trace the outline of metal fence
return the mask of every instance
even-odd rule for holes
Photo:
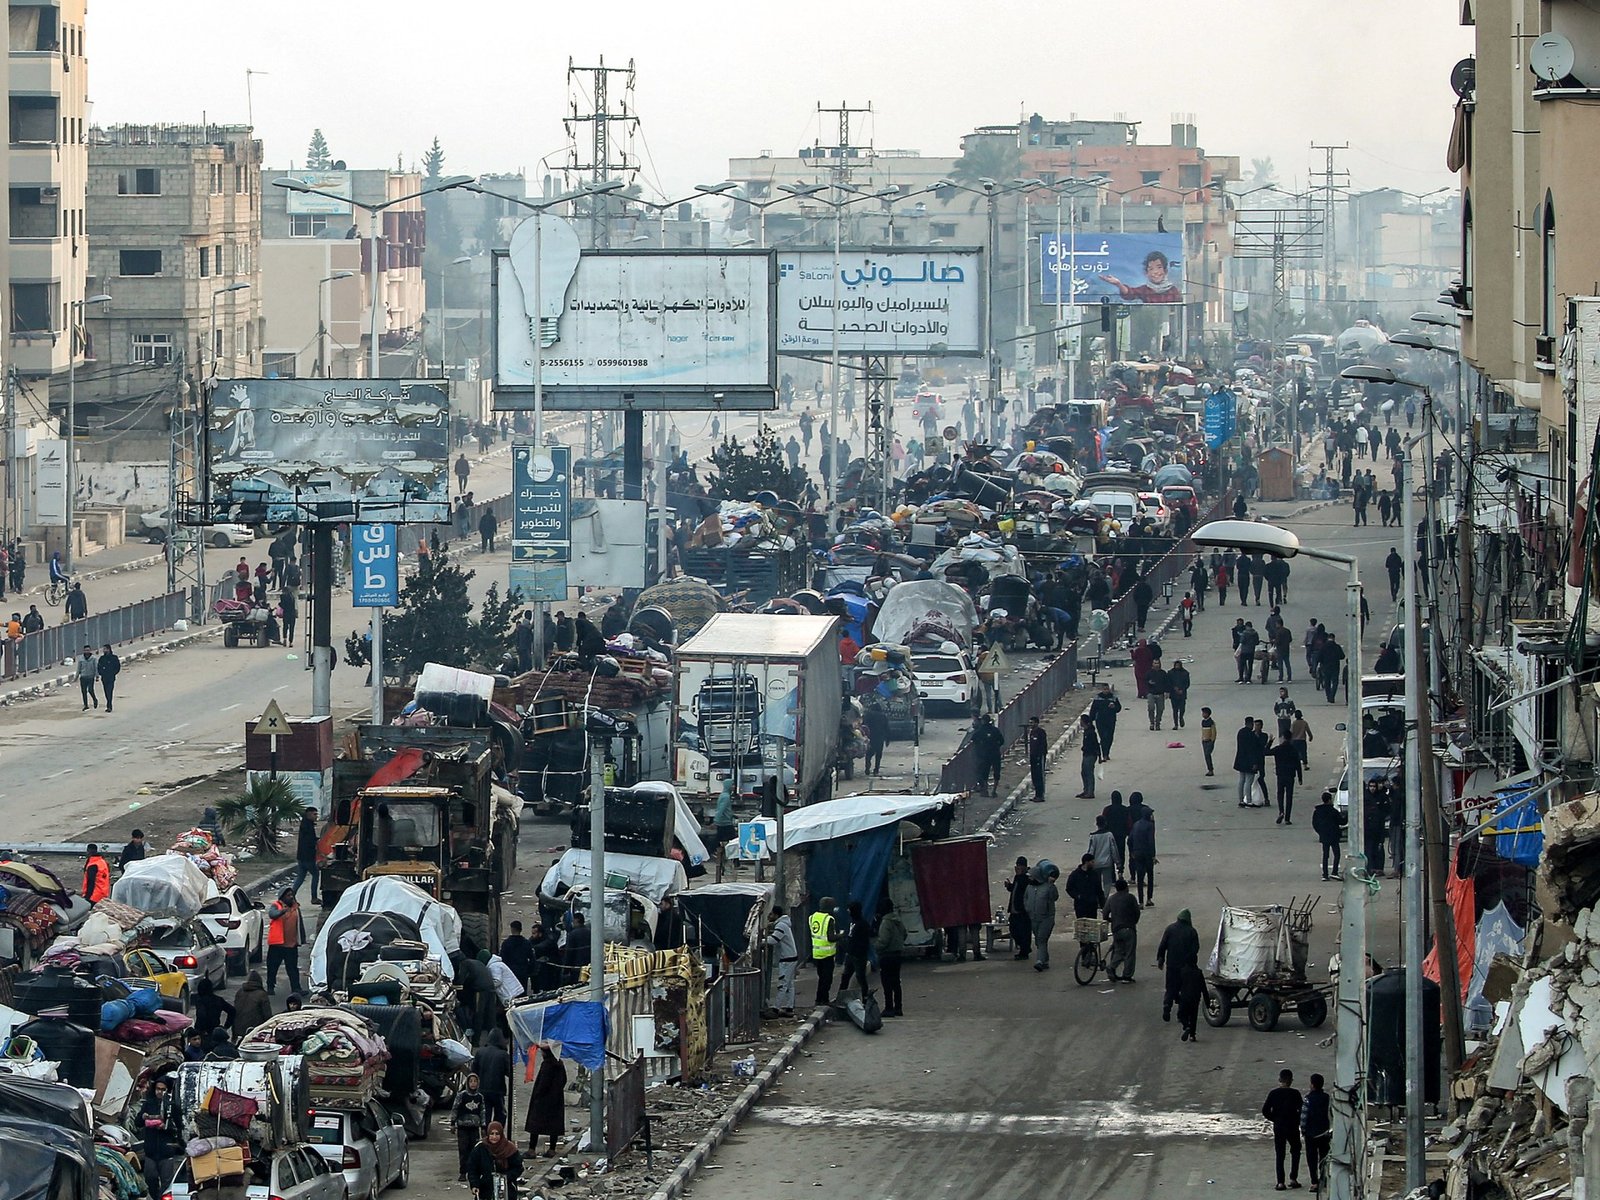
[[[763,971],[756,969],[745,971],[728,971],[724,976],[727,982],[728,995],[726,1043],[730,1045],[750,1044],[759,1040],[761,1031],[761,1014],[763,995]]]
[[[723,1049],[727,1043],[727,1020],[728,1008],[727,977],[725,973],[708,985],[706,999],[707,1021],[707,1050],[708,1058]]]
[[[187,618],[191,610],[191,597],[187,591],[175,591],[31,633],[7,644],[4,659],[5,676],[9,678],[55,668],[76,657],[84,644],[98,649],[104,644],[121,645],[171,627],[178,620]]]
[[[1008,747],[1015,744],[1031,717],[1042,716],[1077,684],[1079,643],[1073,643],[1045,669],[1012,697],[995,719]],[[1178,592],[1197,551],[1191,539],[1185,536],[1156,561],[1147,576],[1153,589],[1160,592],[1170,581]],[[978,787],[975,750],[969,734],[941,770],[939,792],[971,791]],[[1108,611],[1109,625],[1102,637],[1102,647],[1108,646],[1137,631],[1137,611],[1131,590],[1115,600]],[[1228,515],[1235,497],[1231,489],[1219,496],[1196,524]]]
[[[607,1156],[614,1163],[619,1155],[627,1148],[642,1129],[646,1129],[646,1147],[648,1152],[650,1148],[645,1102],[645,1074],[643,1057],[638,1057],[607,1080],[605,1109],[606,1121],[605,1135]]]

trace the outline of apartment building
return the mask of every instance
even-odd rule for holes
[[[120,461],[167,458],[171,409],[180,398],[180,372],[191,388],[213,377],[259,376],[261,364],[260,227],[260,145],[249,126],[129,125],[90,129],[88,190],[89,289],[92,296],[110,296],[108,301],[86,305],[84,319],[96,356],[76,384],[79,455],[83,460]]]
[[[269,323],[266,333],[281,370],[296,342],[296,333],[282,330],[291,321],[293,330],[315,329],[317,313],[324,303],[319,287],[311,287],[305,257],[275,243],[349,240],[359,247],[361,290],[360,355],[343,360],[364,367],[355,373],[365,376],[374,297],[366,293],[376,233],[378,261],[377,312],[381,378],[400,378],[417,376],[423,355],[426,298],[423,269],[427,227],[422,199],[415,196],[424,185],[420,173],[382,170],[348,170],[341,168],[323,171],[265,169],[263,173],[262,236],[268,247],[269,274],[263,281],[267,306],[279,324]],[[290,178],[311,184],[324,194],[312,195],[273,186],[274,179]],[[413,196],[374,216],[349,204],[349,198],[375,205],[408,196]],[[329,256],[321,264],[328,269],[317,280],[340,270]],[[341,353],[351,344],[343,341],[328,351]],[[295,370],[304,369],[297,356]]]

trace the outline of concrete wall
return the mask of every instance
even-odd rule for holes
[[[128,509],[130,514],[128,525],[130,536],[136,536],[137,520],[132,514],[164,508],[168,502],[169,463],[165,460],[155,461],[80,462],[78,474],[80,504],[90,507],[120,507]]]
[[[360,243],[354,240],[292,239],[269,239],[262,243],[262,305],[265,322],[265,353],[269,361],[280,355],[294,355],[294,375],[303,379],[317,374],[319,304],[327,321],[326,350],[327,374],[334,377],[364,374],[362,314],[366,284],[360,275]],[[318,283],[344,269],[356,274],[324,284]]]

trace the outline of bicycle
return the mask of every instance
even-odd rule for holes
[[[57,607],[61,605],[67,593],[70,581],[64,579],[60,580],[51,580],[48,585],[44,594],[45,601],[49,607]]]
[[[1108,969],[1107,961],[1101,952],[1101,945],[1109,938],[1109,923],[1096,918],[1076,918],[1074,935],[1081,946],[1074,962],[1074,977],[1079,985],[1088,986],[1102,969]]]

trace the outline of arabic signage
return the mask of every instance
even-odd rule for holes
[[[571,556],[571,452],[566,446],[542,447],[520,442],[512,447],[514,499],[512,533],[512,563],[567,563]]]
[[[785,251],[778,254],[778,353],[796,355],[831,353],[836,328],[841,354],[948,355],[980,355],[984,347],[982,250],[934,248],[912,250],[867,248],[842,251],[835,309],[834,256],[831,251]]]
[[[210,394],[206,407],[206,521],[238,520],[250,524],[294,521],[449,522],[448,385],[443,382],[354,379],[221,380]]]
[[[338,197],[351,196],[351,172],[331,170],[303,170],[286,173],[283,177],[316,189],[316,194],[288,190],[285,197],[286,212],[291,215],[348,215],[351,211],[351,203]]]
[[[561,274],[547,261],[540,290],[544,337],[540,367],[547,406],[554,409],[634,408],[771,408],[776,402],[776,361],[773,353],[775,272],[771,251],[585,251],[561,289]],[[530,407],[534,366],[533,328],[540,326],[540,314],[530,312],[536,267],[528,246],[514,233],[508,254],[496,256],[497,407]]]
[[[1062,303],[1094,304],[1106,299],[1125,304],[1178,304],[1183,302],[1182,235],[1157,233],[1121,234],[1089,233],[1081,231],[1073,237],[1046,232],[1041,235],[1041,302],[1051,304],[1058,302],[1058,281],[1062,275],[1071,275],[1072,289],[1059,297]]]
[[[60,527],[66,524],[66,442],[62,439],[40,439],[36,441],[34,517],[39,525]]]
[[[1232,439],[1236,433],[1237,410],[1237,399],[1231,391],[1221,390],[1208,395],[1205,400],[1204,417],[1204,435],[1208,448],[1215,449]]]
[[[399,602],[397,527],[389,524],[360,524],[352,528],[352,601],[354,607],[395,607]]]

